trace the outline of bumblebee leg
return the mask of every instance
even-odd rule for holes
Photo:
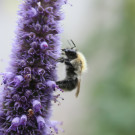
[[[59,57],[61,58],[57,59],[57,62],[65,63],[67,65],[71,65],[70,61],[67,59],[63,57]]]
[[[77,78],[73,79],[71,78],[69,78],[61,81],[57,81],[56,83],[59,87],[60,88],[66,91],[71,91],[76,88],[78,83],[78,79]]]
[[[65,59],[66,58],[62,57],[58,59],[57,58],[57,62],[64,63]]]

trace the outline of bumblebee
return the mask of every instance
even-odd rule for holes
[[[65,91],[71,91],[76,88],[77,88],[76,95],[76,97],[78,97],[80,90],[81,77],[82,73],[86,71],[87,69],[87,65],[86,60],[84,56],[80,51],[79,53],[76,49],[76,46],[74,42],[71,39],[71,43],[75,46],[69,49],[68,48],[66,49],[62,49],[62,54],[64,55],[57,60],[57,61],[61,63],[64,63],[66,66],[66,78],[64,80],[58,81],[56,83],[59,87],[60,88],[64,90]]]

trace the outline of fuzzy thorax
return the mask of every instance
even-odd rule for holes
[[[81,52],[77,52],[78,57],[77,58],[81,61],[82,67],[82,72],[86,72],[87,70],[87,62],[84,56]]]

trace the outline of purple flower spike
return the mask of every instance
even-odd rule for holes
[[[36,100],[34,100],[32,104],[33,106],[33,108],[35,112],[39,112],[40,111],[42,107],[40,101]]]
[[[39,130],[42,130],[45,126],[45,121],[43,117],[39,116],[38,115],[37,120]]]
[[[26,115],[22,115],[20,119],[20,125],[24,125],[25,126],[27,122],[27,116]]]
[[[48,129],[52,126],[50,118],[51,114],[52,101],[57,101],[59,96],[54,96],[54,90],[59,89],[55,82],[56,82],[57,78],[56,71],[57,58],[60,56],[61,50],[60,34],[61,30],[60,22],[63,17],[61,8],[65,3],[66,0],[21,0],[23,1],[19,8],[20,10],[18,13],[19,17],[18,24],[15,41],[13,44],[10,65],[7,72],[2,74],[3,76],[3,86],[1,92],[2,100],[0,103],[0,135],[52,135],[51,131],[48,134]]]

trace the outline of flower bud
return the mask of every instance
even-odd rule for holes
[[[38,115],[37,120],[39,130],[42,130],[45,126],[45,121],[43,117],[39,116]]]
[[[49,81],[47,82],[47,86],[48,86],[53,89],[55,89],[56,85],[57,84],[53,81]]]
[[[19,84],[23,81],[23,77],[20,75],[19,75],[15,76],[15,77],[11,83],[11,85],[16,86],[14,87],[21,85]]]
[[[26,115],[22,115],[20,119],[20,124],[22,125],[26,125],[27,121],[27,116]]]
[[[36,112],[40,111],[42,107],[40,101],[36,100],[34,100],[32,104],[33,106],[34,111]]]
[[[18,117],[14,117],[16,118],[13,118],[10,128],[11,130],[16,131],[16,129],[20,124],[20,118]]]
[[[43,50],[45,50],[48,46],[47,42],[43,41],[45,42],[43,42],[40,44],[40,48]]]

